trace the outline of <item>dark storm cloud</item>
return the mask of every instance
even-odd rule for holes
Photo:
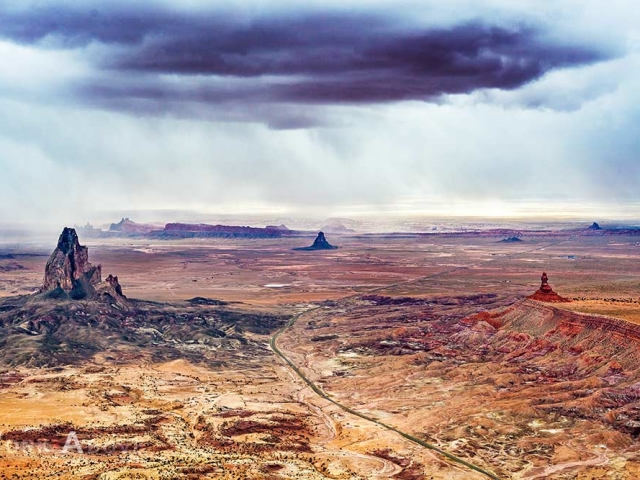
[[[111,11],[60,9],[32,10],[0,15],[0,35],[15,42],[69,48],[85,46],[97,42],[107,46],[93,63],[102,74],[77,88],[84,100],[118,109],[130,102],[129,109],[155,110],[153,103],[180,104],[280,103],[309,104],[379,103],[406,100],[432,100],[444,94],[460,94],[488,88],[515,89],[554,69],[589,64],[608,58],[610,54],[592,45],[578,45],[550,40],[542,28],[530,25],[496,26],[480,21],[431,29],[409,24],[398,17],[378,14],[316,13],[248,17],[231,13],[187,13],[156,9],[139,12],[132,8]],[[195,80],[197,84],[176,82],[174,77]]]
[[[594,202],[618,216],[620,206],[633,205],[636,218],[640,175],[638,128],[640,97],[640,25],[631,0],[608,2],[508,0],[350,0],[243,0],[135,0],[0,0],[0,190],[0,221],[19,221],[84,223],[102,210],[259,211],[270,210],[343,216],[353,212],[438,212],[449,215],[518,212],[517,201],[527,199],[525,214],[537,205],[554,215],[567,214],[566,200]],[[63,188],[66,208],[50,199],[59,197]]]
[[[160,11],[146,11],[136,12],[132,9],[102,13],[98,10],[88,8],[76,9],[59,6],[52,7],[35,7],[23,10],[11,11],[0,11],[0,35],[18,42],[28,44],[39,42],[48,37],[53,37],[58,44],[69,47],[86,45],[92,41],[123,44],[133,44],[138,43],[158,26],[166,29],[171,27],[171,17]]]

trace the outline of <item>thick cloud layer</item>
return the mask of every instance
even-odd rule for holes
[[[77,85],[78,93],[106,106],[133,110],[146,104],[172,99],[164,105],[174,108],[184,102],[217,104],[240,103],[291,103],[300,104],[373,103],[406,100],[434,100],[444,94],[460,94],[488,88],[515,89],[555,69],[589,64],[610,58],[614,53],[596,44],[577,44],[549,36],[544,25],[517,24],[502,26],[485,19],[445,26],[425,26],[394,14],[333,12],[281,13],[271,16],[235,16],[226,12],[179,12],[162,9],[138,11],[131,8],[108,10],[57,7],[26,10],[0,15],[0,35],[12,41],[30,45],[47,45],[53,48],[80,48],[100,44],[96,57],[89,60],[100,74]],[[190,83],[182,84],[174,81],[176,76],[186,78]]]
[[[560,6],[525,0],[387,2],[313,0],[303,6],[290,0],[231,2],[184,1],[67,1],[7,0],[0,9],[0,206],[0,222],[22,219],[79,222],[103,218],[98,212],[143,210],[272,211],[334,215],[366,211],[435,211],[465,213],[454,205],[492,206],[493,211],[510,212],[519,201],[543,206],[553,213],[562,202],[609,205],[609,212],[640,201],[640,146],[637,133],[640,99],[640,34],[632,2],[613,0],[608,4],[568,0]]]

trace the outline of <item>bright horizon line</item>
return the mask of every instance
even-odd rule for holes
[[[503,202],[499,201],[468,201],[449,204],[432,201],[429,209],[411,202],[380,206],[364,205],[329,209],[325,208],[308,208],[274,207],[266,205],[229,206],[225,208],[205,208],[201,206],[153,208],[138,208],[123,210],[104,210],[88,213],[70,214],[64,218],[56,218],[41,222],[36,220],[6,221],[0,220],[0,227],[54,229],[63,224],[67,226],[91,224],[95,227],[107,225],[126,217],[137,223],[161,224],[174,222],[193,223],[214,223],[218,221],[255,222],[284,219],[313,222],[320,222],[336,218],[340,219],[367,222],[374,220],[385,222],[417,220],[439,222],[445,221],[532,222],[596,222],[600,223],[615,222],[640,222],[640,202],[632,202],[609,204],[593,204],[577,201],[554,202],[526,201]]]
[[[402,201],[380,205],[347,205],[331,207],[294,207],[283,205],[253,204],[241,205],[224,205],[212,208],[202,205],[194,205],[182,207],[146,208],[136,208],[129,210],[116,210],[95,212],[96,216],[118,216],[117,220],[123,217],[150,214],[154,216],[165,213],[173,217],[178,215],[214,217],[241,216],[263,218],[284,216],[303,219],[351,218],[367,220],[378,217],[382,219],[409,217],[442,219],[457,218],[499,219],[586,220],[597,217],[603,220],[640,220],[640,202],[587,202],[580,200],[547,201],[533,200],[460,200],[452,201],[432,199],[428,200],[408,197]]]

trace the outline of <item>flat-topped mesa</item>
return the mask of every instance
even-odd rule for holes
[[[57,246],[51,255],[45,267],[45,276],[41,292],[51,291],[59,288],[68,292],[74,291],[82,297],[82,292],[95,285],[101,282],[101,265],[93,266],[88,259],[88,248],[79,244],[77,233],[73,228],[65,227],[60,235]]]
[[[548,275],[544,271],[541,278],[541,287],[533,294],[526,298],[544,302],[557,303],[561,303],[570,302],[570,300],[563,297],[554,292],[552,288],[548,282]]]
[[[309,251],[312,250],[331,250],[339,248],[332,245],[327,241],[323,232],[321,230],[318,234],[315,240],[312,245],[307,247],[297,248],[295,250]]]

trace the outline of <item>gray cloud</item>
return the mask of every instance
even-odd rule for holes
[[[76,95],[86,102],[112,109],[148,114],[158,110],[170,110],[184,116],[193,111],[192,105],[226,105],[232,113],[256,104],[364,104],[413,100],[435,101],[444,94],[465,94],[488,88],[511,90],[522,86],[556,69],[591,64],[611,58],[616,52],[602,46],[553,38],[543,25],[516,23],[507,26],[481,19],[444,26],[424,26],[398,15],[378,11],[349,13],[344,11],[280,13],[251,17],[218,11],[178,12],[160,8],[137,10],[132,6],[100,10],[94,8],[36,8],[0,14],[0,36],[24,44],[69,49],[103,45],[91,62],[97,74],[75,85]],[[288,120],[293,126],[307,126],[308,118]],[[287,120],[275,120],[276,124],[287,125]]]
[[[19,219],[72,223],[109,220],[103,212],[164,210],[309,212],[329,216],[361,212],[430,210],[464,213],[470,204],[476,213],[506,212],[523,200],[561,213],[557,205],[569,201],[618,205],[640,201],[637,128],[640,109],[638,28],[631,23],[628,6],[582,9],[579,1],[561,9],[497,0],[444,7],[440,1],[378,7],[362,2],[352,8],[321,2],[302,10],[292,2],[241,10],[232,2],[214,11],[194,0],[185,7],[158,6],[159,2],[80,2],[80,6],[39,7],[41,1],[24,8],[22,0],[0,11],[0,52],[5,68],[0,68],[0,222]]]

